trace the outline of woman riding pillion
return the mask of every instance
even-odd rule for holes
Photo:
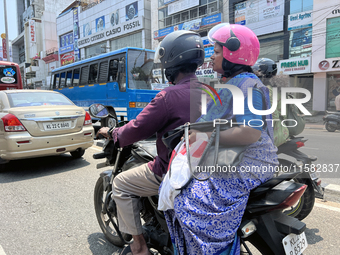
[[[240,164],[236,166],[237,171],[223,172],[214,172],[208,180],[204,181],[193,179],[174,200],[174,210],[169,210],[165,213],[173,244],[178,254],[238,254],[240,246],[237,232],[246,206],[250,191],[273,176],[273,172],[267,169],[273,169],[278,163],[276,153],[277,149],[273,143],[273,130],[271,125],[262,125],[262,116],[254,114],[248,109],[247,97],[252,96],[254,108],[259,110],[271,108],[268,90],[252,71],[251,66],[255,64],[259,54],[260,48],[259,42],[255,34],[245,26],[223,23],[214,27],[209,31],[208,38],[214,46],[214,53],[211,57],[213,64],[213,69],[223,76],[223,82],[236,86],[242,90],[245,99],[243,115],[234,115],[232,107],[232,93],[227,89],[221,89],[218,93],[222,101],[222,105],[210,101],[207,106],[207,114],[200,117],[197,122],[210,121],[217,119],[226,119],[240,124],[220,133],[220,140],[221,144],[230,146],[247,145],[244,156]],[[190,144],[196,140],[196,132],[192,131],[190,138]],[[261,91],[253,90],[253,95],[248,95],[248,88],[257,88]],[[272,119],[269,114],[265,119]]]

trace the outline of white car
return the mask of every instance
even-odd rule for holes
[[[43,156],[57,155],[69,152],[75,158],[80,158],[84,153],[86,148],[93,146],[94,131],[90,115],[82,108],[77,106],[65,96],[58,92],[42,90],[2,90],[0,93],[0,168],[4,166],[8,161]]]

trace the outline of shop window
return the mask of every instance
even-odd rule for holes
[[[132,35],[127,36],[112,40],[110,43],[111,43],[111,49],[112,51],[126,47],[132,47],[143,48],[142,37],[142,32],[137,32],[139,33],[130,34]]]
[[[207,14],[207,6],[206,5],[204,6],[199,7],[199,16],[203,16]]]
[[[340,74],[329,74],[327,75],[328,89],[328,95],[327,104],[327,110],[334,111],[336,110],[335,102],[335,98],[340,94]]]
[[[289,58],[296,57],[307,57],[311,55],[312,45],[312,28],[310,27],[311,28],[307,28],[296,30],[290,31]]]
[[[275,61],[276,62],[282,59],[283,59],[283,53],[284,43],[283,39],[276,40],[273,38],[272,40],[271,38],[269,39],[261,40],[261,37],[259,37],[261,49],[260,48],[260,53],[259,58],[269,58]]]
[[[326,49],[326,58],[331,58],[340,57],[340,42],[339,31],[340,21],[340,17],[337,17],[333,18],[327,19],[326,26],[326,45],[325,43]]]
[[[98,81],[97,77],[98,75],[98,64],[94,64],[90,66],[89,78],[89,82],[90,84],[93,83],[97,83]]]
[[[189,20],[189,11],[187,11],[182,13],[181,14],[181,22],[185,22],[185,21]]]
[[[78,68],[76,69],[74,69],[73,74],[73,79],[72,86],[79,86],[79,79],[80,69]]]
[[[190,19],[195,19],[198,15],[198,9],[196,8],[192,9],[194,10],[190,10]]]
[[[292,14],[306,11],[313,10],[313,0],[290,0],[290,14]]]

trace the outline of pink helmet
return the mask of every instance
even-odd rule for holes
[[[253,31],[246,27],[242,25],[236,24],[222,23],[215,26],[209,31],[208,36],[209,41],[213,44],[216,42],[223,46],[223,57],[232,63],[250,66],[253,66],[256,62],[258,58],[260,51],[260,46],[259,41],[257,37]]]

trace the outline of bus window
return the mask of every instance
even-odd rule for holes
[[[65,80],[66,76],[64,71],[62,74],[61,72],[60,81],[60,86],[58,87],[63,88],[65,87],[65,82],[66,78]]]
[[[74,86],[74,87],[79,85],[79,68],[75,69],[73,71],[73,79],[72,86]]]
[[[99,83],[103,83],[107,82],[108,72],[108,61],[104,61],[100,63],[99,72]]]
[[[57,73],[59,74],[55,74],[53,84],[53,89],[55,89],[59,88],[59,75],[61,74]]]
[[[70,87],[71,86],[72,74],[72,69],[71,71],[67,71],[66,78],[66,87]]]
[[[126,73],[125,62],[125,58],[121,58],[121,62],[120,60],[118,64],[119,80],[118,82],[119,84],[119,89],[121,92],[125,92],[126,90]]]
[[[108,81],[115,81],[117,80],[118,64],[118,60],[110,60],[109,69],[109,77]]]
[[[81,69],[81,73],[80,84],[83,85],[87,85],[88,83],[88,66],[83,67]]]
[[[97,77],[98,75],[98,64],[94,64],[90,66],[89,78],[89,82],[90,84],[93,83],[97,83],[98,81]]]

